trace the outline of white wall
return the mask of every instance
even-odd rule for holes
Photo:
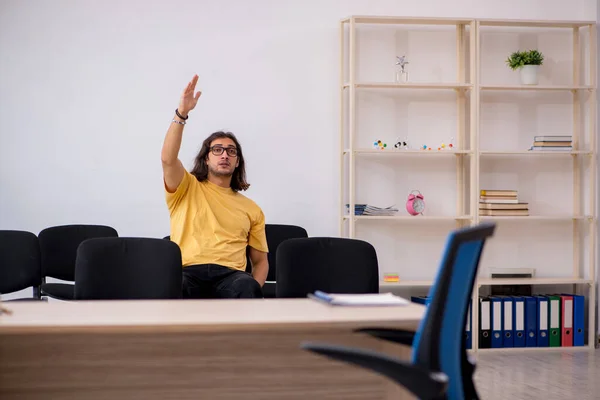
[[[247,157],[247,170],[251,187],[247,194],[263,208],[268,222],[304,225],[311,236],[338,235],[338,123],[339,19],[355,14],[489,18],[592,20],[598,9],[595,0],[575,0],[567,6],[564,1],[552,0],[507,1],[475,0],[413,2],[352,0],[335,0],[318,2],[225,0],[221,1],[5,1],[0,4],[0,229],[22,229],[37,232],[47,226],[72,223],[102,223],[114,226],[121,236],[161,237],[168,233],[168,215],[164,202],[159,155],[163,139],[183,86],[197,72],[203,96],[190,117],[180,155],[188,168],[203,139],[214,130],[229,129],[238,135]],[[399,250],[382,256],[384,263],[406,254],[400,247],[382,241],[380,246]],[[366,238],[374,238],[398,227],[390,226],[364,233]],[[454,206],[433,198],[429,204],[443,211]],[[435,261],[440,251],[434,245],[433,250],[418,248]],[[428,119],[423,108],[416,105],[415,121]],[[452,111],[439,104],[436,110],[451,121]],[[449,225],[429,234],[441,241]],[[404,275],[415,279],[422,271],[413,270]],[[443,50],[443,42],[424,41],[420,45],[435,44]],[[403,204],[404,192],[398,190],[398,206]],[[416,238],[409,230],[404,236]],[[416,80],[420,71],[412,69]],[[372,134],[361,139],[370,142]]]

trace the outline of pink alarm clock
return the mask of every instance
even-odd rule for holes
[[[409,213],[414,216],[422,214],[425,208],[424,196],[417,190],[413,190],[409,196],[406,204],[406,208]],[[417,195],[413,194],[415,192],[419,193]]]

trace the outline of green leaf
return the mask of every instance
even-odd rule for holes
[[[528,51],[518,51],[514,52],[507,58],[506,63],[511,69],[515,70],[524,66],[525,65],[542,65],[544,58],[543,54],[537,50],[530,50]]]

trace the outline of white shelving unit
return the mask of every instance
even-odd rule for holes
[[[587,290],[588,310],[587,314],[588,344],[574,350],[595,348],[596,324],[596,190],[596,22],[540,21],[354,16],[340,21],[340,149],[341,155],[340,174],[340,235],[348,237],[357,237],[357,223],[363,229],[376,229],[379,223],[394,223],[401,225],[449,223],[459,227],[494,219],[505,231],[546,224],[553,224],[568,229],[572,226],[573,250],[572,265],[559,277],[538,277],[530,279],[491,279],[482,274],[478,277],[473,295],[473,315],[478,315],[478,300],[481,290],[496,285],[530,285],[543,286],[572,285],[573,289]],[[455,93],[456,118],[454,150],[441,151],[378,149],[366,148],[357,141],[358,94],[365,89],[385,96],[417,91]],[[395,158],[425,160],[454,160],[456,182],[454,215],[426,215],[414,217],[403,212],[405,198],[390,199],[401,210],[398,216],[352,216],[357,199],[357,163],[373,156],[377,162],[384,163]],[[456,37],[455,56],[455,79],[451,82],[419,82],[395,83],[392,78],[386,81],[361,80],[357,74],[358,52],[366,50],[357,45],[359,28],[365,26],[389,28],[391,24],[413,29],[425,26],[453,28]],[[523,148],[510,149],[480,146],[483,133],[481,114],[482,96],[499,93],[506,99],[513,95],[538,96],[550,96],[554,93],[572,94],[572,124],[573,150],[568,152],[546,151],[529,151]],[[478,215],[479,189],[495,189],[480,186],[485,174],[480,164],[496,160],[526,162],[529,167],[537,162],[567,162],[572,159],[572,188],[564,188],[572,198],[572,211],[553,214],[531,212],[530,216],[487,217]],[[483,72],[482,55],[486,49],[482,44],[482,36],[489,29],[502,35],[503,29],[509,31],[522,29],[532,35],[554,29],[569,30],[572,34],[572,78],[555,84],[551,81],[529,86],[481,80]],[[429,288],[432,283],[432,279],[403,280],[399,269],[400,282],[380,282],[381,289],[408,288]],[[478,335],[473,335],[473,350],[478,351]],[[473,318],[473,331],[478,332],[478,318]],[[588,119],[582,124],[583,115]]]

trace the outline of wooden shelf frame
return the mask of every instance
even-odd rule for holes
[[[351,16],[340,21],[340,162],[340,235],[344,236],[345,224],[348,224],[348,237],[356,237],[356,223],[364,224],[368,221],[391,221],[403,224],[424,223],[440,221],[455,221],[457,228],[467,225],[476,225],[483,221],[494,220],[504,224],[539,223],[564,223],[573,225],[573,271],[566,271],[566,276],[558,278],[504,279],[500,280],[478,277],[472,296],[472,314],[478,316],[480,288],[505,284],[526,285],[572,285],[573,289],[584,288],[588,290],[586,297],[589,304],[587,325],[589,334],[586,347],[576,349],[594,349],[596,345],[596,255],[597,225],[596,195],[597,165],[596,118],[597,64],[596,21],[563,21],[433,18],[378,16]],[[354,210],[356,186],[356,161],[358,157],[422,157],[454,156],[456,162],[457,190],[457,203],[455,216],[436,216],[422,217],[400,216],[389,217],[351,216],[347,214],[344,187],[344,164],[347,159],[348,182],[347,189],[350,210]],[[355,147],[356,131],[356,95],[360,90],[393,91],[416,90],[455,90],[458,113],[456,132],[456,151],[388,150],[365,149]],[[455,82],[403,83],[358,81],[356,74],[357,52],[357,27],[362,24],[401,25],[443,25],[456,27],[456,48],[457,74]],[[478,215],[481,158],[502,157],[561,157],[570,156],[573,161],[573,210],[571,215],[534,215],[523,217],[490,217]],[[492,91],[516,92],[571,92],[573,97],[573,151],[501,151],[480,148],[480,129],[481,93]],[[481,83],[481,27],[508,28],[562,28],[573,32],[573,76],[571,85],[509,85]],[[430,280],[410,280],[395,282],[380,281],[380,288],[429,288],[434,282]],[[588,76],[583,79],[579,72],[583,48],[579,36],[583,28],[588,30]],[[587,95],[589,123],[585,133],[579,122],[582,105],[579,97],[583,92]],[[580,160],[589,172],[587,182],[582,182]],[[587,202],[589,210],[582,209],[584,188],[589,191]],[[584,245],[588,252],[587,269],[580,255]],[[588,241],[584,244],[580,229],[588,228]],[[478,318],[472,318],[472,332],[478,332]],[[478,352],[478,335],[473,335],[473,351]],[[587,148],[580,148],[580,139],[587,134]],[[348,56],[348,80],[344,76],[345,56]],[[348,122],[348,145],[345,145],[345,125],[346,117]],[[348,116],[344,111],[344,97],[348,95]],[[468,106],[470,122],[467,130],[465,117]],[[347,55],[345,36],[346,28],[348,32]],[[465,185],[469,188],[467,195],[461,190]],[[587,270],[587,276],[581,276],[582,269]],[[470,146],[464,147],[468,136]],[[549,351],[562,348],[542,348]],[[503,351],[495,349],[484,349],[484,351]],[[466,176],[467,164],[471,173]],[[469,210],[464,196],[468,196]]]
[[[596,21],[567,21],[493,20],[476,20],[477,48],[475,52],[477,60],[477,77],[481,78],[481,39],[482,27],[488,26],[499,27],[558,28],[571,29],[573,38],[573,75],[571,85],[498,85],[482,84],[478,78],[473,89],[479,95],[484,91],[568,91],[572,93],[573,113],[573,150],[564,152],[554,151],[497,151],[490,149],[474,148],[474,157],[479,167],[481,158],[498,157],[558,157],[571,156],[573,163],[573,210],[572,215],[556,216],[493,217],[475,215],[473,221],[474,225],[486,220],[517,222],[560,222],[571,223],[573,227],[573,256],[572,273],[571,277],[555,278],[507,279],[494,279],[478,277],[472,297],[472,315],[478,315],[480,288],[492,285],[571,285],[578,288],[584,285],[588,290],[588,344],[583,348],[596,349],[596,290],[595,285],[597,216],[596,211],[596,187],[597,155],[596,132],[596,62],[597,58]],[[588,92],[588,113],[589,119],[587,135],[589,149],[582,149],[579,145],[583,133],[579,122],[582,106],[579,93]],[[587,80],[580,76],[581,58],[583,47],[580,41],[580,32],[582,28],[587,29],[589,34],[588,43],[589,66]],[[589,226],[587,249],[588,253],[588,278],[581,277],[581,271],[584,266],[580,254],[584,244],[579,228]],[[580,165],[582,159],[588,163],[588,180],[587,185],[583,185],[581,180],[582,172]],[[589,191],[588,205],[590,209],[587,213],[581,207],[583,193],[586,186]],[[476,202],[480,189],[480,170],[478,166],[476,185],[472,190]],[[478,101],[477,117],[477,133],[481,130],[479,115],[482,102]],[[479,320],[475,317],[472,322],[473,333],[479,330]],[[473,349],[478,350],[478,335],[472,335]]]
[[[347,157],[349,181],[348,186],[349,209],[353,211],[355,206],[356,170],[356,160],[358,156],[377,156],[406,157],[411,156],[434,157],[455,156],[456,166],[456,191],[457,195],[456,210],[457,217],[449,216],[422,218],[421,221],[444,220],[455,220],[457,228],[470,223],[476,210],[471,203],[471,210],[466,210],[464,190],[466,178],[472,183],[475,178],[475,162],[473,156],[466,160],[464,156],[472,156],[473,152],[465,147],[466,135],[470,134],[469,143],[473,145],[476,135],[472,128],[467,132],[465,117],[467,109],[467,92],[470,91],[471,99],[469,103],[471,120],[469,126],[473,127],[476,121],[474,116],[475,106],[473,89],[476,78],[475,74],[476,68],[475,59],[472,52],[476,44],[475,19],[369,16],[353,16],[340,21],[340,114],[340,146],[341,150],[340,165],[340,222],[339,229],[340,235],[344,234],[344,223],[348,224],[349,237],[355,237],[355,222],[363,220],[388,219],[400,221],[409,221],[410,217],[391,217],[375,218],[360,216],[353,218],[347,217],[344,187],[344,164]],[[355,148],[356,130],[356,101],[357,91],[366,89],[373,90],[453,90],[456,95],[457,117],[456,138],[456,150],[451,151],[391,150],[380,151],[376,149]],[[402,83],[388,82],[365,82],[357,80],[356,72],[357,56],[356,35],[359,24],[433,25],[456,26],[456,67],[457,73],[455,82]],[[346,117],[348,120],[348,147],[344,146],[346,137],[344,129]],[[465,177],[465,162],[471,163],[471,176]],[[344,114],[344,98],[348,92],[348,116]],[[348,55],[348,80],[344,77],[346,55]],[[345,29],[348,29],[348,44],[345,40]],[[470,62],[468,77],[466,62]],[[467,45],[471,51],[467,55]],[[344,53],[347,46],[348,54]]]

